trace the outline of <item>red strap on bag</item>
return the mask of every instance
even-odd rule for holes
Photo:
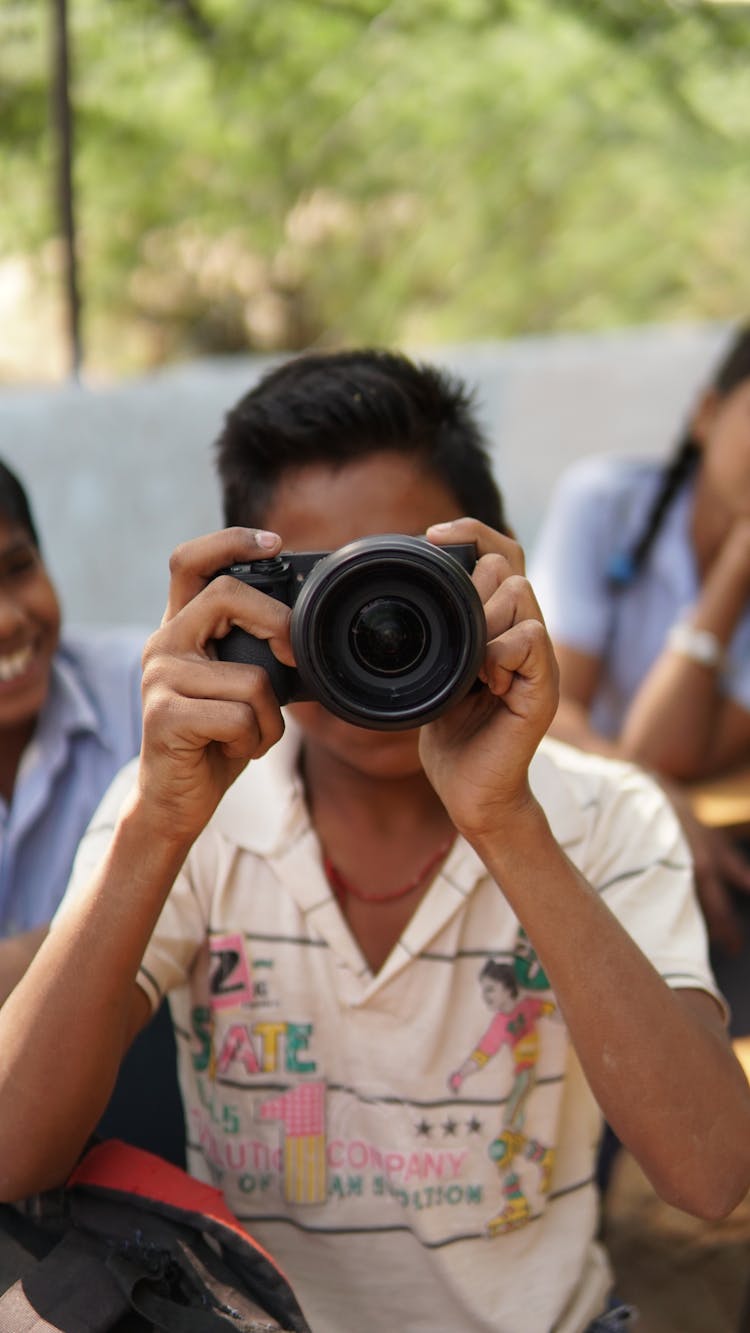
[[[228,1208],[220,1191],[192,1177],[180,1168],[147,1151],[113,1139],[98,1144],[88,1151],[74,1169],[67,1182],[67,1188],[79,1186],[96,1187],[129,1195],[194,1215],[200,1215],[233,1232],[241,1242],[260,1252],[278,1269],[276,1262],[246,1231]]]

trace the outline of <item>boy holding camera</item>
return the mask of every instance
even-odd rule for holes
[[[517,545],[507,533],[499,497],[465,391],[437,372],[384,352],[302,357],[269,374],[230,413],[217,450],[228,527],[174,552],[166,616],[144,651],[144,737],[140,760],[117,779],[82,845],[73,883],[44,947],[0,1014],[0,1177],[3,1198],[19,1197],[64,1179],[105,1103],[123,1052],[168,990],[177,1034],[191,1171],[223,1189],[228,1204],[287,1272],[315,1333],[391,1333],[397,1327],[441,1333],[574,1333],[605,1326],[609,1271],[598,1244],[594,1161],[603,1113],[665,1199],[702,1217],[724,1216],[750,1185],[750,1092],[727,1039],[680,829],[659,790],[638,771],[543,740],[558,703],[556,661]],[[284,715],[263,668],[218,658],[214,644],[237,626],[293,669],[289,604],[218,570],[292,551],[333,551],[354,540],[385,533],[425,535],[434,546],[476,545],[473,581],[487,621],[479,683],[421,728],[379,730],[351,724],[312,699],[290,704]],[[520,995],[495,1036],[472,1052],[478,1075],[453,1088],[448,1082],[487,1021],[479,975],[490,958],[513,969]],[[508,1132],[505,1112],[524,1060],[529,1088]]]

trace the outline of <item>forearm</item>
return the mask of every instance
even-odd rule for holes
[[[135,982],[136,972],[165,900],[189,850],[232,783],[250,760],[261,757],[283,734],[284,722],[267,673],[242,664],[217,661],[209,645],[234,626],[266,642],[282,663],[295,664],[289,640],[290,607],[235,578],[215,578],[216,571],[245,560],[266,559],[282,544],[279,536],[244,528],[228,528],[180,546],[172,555],[168,606],[160,627],[149,639],[143,653],[143,738],[136,785],[118,822],[110,849],[83,896],[67,902],[37,956],[0,1011],[0,1198],[12,1198],[58,1182],[69,1170],[109,1098],[123,1052],[148,1015],[148,1001]]]
[[[474,840],[475,847],[523,924],[548,976],[591,1089],[611,1126],[639,1161],[660,1194],[674,1204],[703,1215],[726,1211],[736,1200],[736,1189],[750,1185],[750,1098],[747,1085],[721,1033],[700,1022],[667,986],[597,895],[567,859],[554,840],[542,810],[531,800],[527,810],[507,828],[496,828],[490,837]],[[702,1172],[695,1172],[696,1144],[700,1144]]]
[[[0,1013],[0,1198],[14,1198],[58,1182],[70,1169],[108,1101],[123,1053],[133,1034],[134,980],[143,952],[187,848],[171,844],[135,810],[122,817],[109,852],[85,894],[71,904],[52,931]],[[148,1010],[143,996],[142,1020]]]
[[[625,756],[681,780],[703,777],[741,758],[732,744],[736,731],[727,715],[727,703],[721,689],[720,658],[714,665],[697,662],[668,640],[638,691],[628,711],[621,738]],[[721,653],[727,649],[750,595],[748,556],[750,547],[746,542],[728,541],[707,576],[687,621],[691,629],[711,635]]]
[[[623,757],[678,780],[695,779],[713,770],[714,764],[713,753],[718,750],[717,741],[721,731],[721,717],[725,704],[719,690],[716,670],[692,661],[666,647],[639,688],[626,714],[620,739],[620,750]]]
[[[3,1004],[25,972],[47,934],[48,926],[44,925],[0,941],[0,1006]]]

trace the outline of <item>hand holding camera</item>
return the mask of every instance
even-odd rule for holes
[[[486,628],[481,600],[469,576],[477,557],[473,543],[439,547],[420,537],[389,534],[355,540],[333,552],[282,553],[274,558],[233,565],[218,573],[229,574],[292,608],[290,631],[296,671],[279,662],[266,642],[236,627],[216,643],[219,659],[261,665],[268,673],[279,704],[314,699],[349,723],[377,730],[405,730],[433,720],[467,693],[475,681],[485,652]]]
[[[236,623],[264,636],[277,659],[293,665],[289,636],[289,609],[276,601],[234,595],[247,592],[231,580],[216,580],[216,571],[233,560],[259,561],[281,548],[281,539],[272,533],[240,527],[222,529],[190,540],[178,546],[171,556],[169,594],[162,624],[148,639],[143,653],[143,738],[136,804],[177,844],[189,843],[206,823],[216,805],[249,760],[261,757],[280,739],[285,726],[267,676],[259,672],[249,693],[247,679],[217,660],[211,645]]]
[[[285,553],[279,536],[243,528],[225,529],[184,544],[172,557],[169,601],[164,621],[144,652],[144,741],[141,790],[153,807],[168,811],[176,838],[194,835],[248,760],[260,758],[280,739],[285,725],[278,705],[315,698],[331,713],[355,725],[384,732],[420,729],[422,764],[458,828],[475,823],[484,804],[477,791],[489,783],[490,803],[513,801],[556,700],[549,644],[536,604],[523,575],[523,556],[514,542],[469,518],[436,527],[434,540],[396,534],[356,539],[332,551]],[[261,666],[249,691],[247,675],[233,670],[235,661]],[[471,792],[468,813],[459,802],[460,792]],[[472,689],[478,678],[489,688]]]

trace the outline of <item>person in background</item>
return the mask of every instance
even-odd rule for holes
[[[60,601],[45,563],[28,495],[17,476],[0,461],[0,941],[0,1005],[41,942],[67,886],[78,844],[113,777],[139,750],[141,735],[141,656],[147,631],[128,627],[69,629],[63,625]],[[103,1123],[103,1132],[116,1133],[172,1155],[173,1135],[162,1135],[154,1119],[149,1125],[138,1100],[131,1102],[125,1077]],[[134,1074],[158,1041],[166,1072],[172,1036],[166,1011],[149,1037],[130,1056]],[[157,1106],[170,1107],[172,1124],[181,1116],[175,1083],[165,1076]]]
[[[127,628],[69,630],[63,627],[60,602],[44,560],[28,497],[18,478],[0,461],[0,881],[0,934],[5,937],[46,927],[64,894],[77,847],[94,811],[115,773],[138,752],[141,734],[141,655],[146,633]]]
[[[713,943],[712,960],[720,986],[730,1002],[734,1035],[750,1032],[750,862],[740,832],[703,826],[692,808],[688,788],[691,782],[733,772],[750,763],[750,326],[737,329],[707,388],[697,400],[683,439],[668,462],[603,456],[583,460],[565,473],[549,504],[530,563],[530,571],[560,667],[560,703],[550,733],[587,750],[633,760],[659,776],[679,812],[695,860],[698,891]],[[750,806],[750,769],[745,778]]]
[[[623,1326],[623,1312],[607,1314],[611,1277],[600,1245],[594,1163],[604,1113],[662,1194],[682,1209],[713,1218],[731,1211],[750,1183],[750,1090],[728,1042],[680,827],[661,789],[640,771],[546,739],[558,700],[555,655],[501,502],[464,385],[394,353],[364,350],[298,358],[270,372],[229,414],[217,448],[227,528],[187,542],[173,554],[166,615],[144,652],[144,734],[140,757],[117,777],[81,847],[70,887],[46,941],[0,1013],[0,1197],[9,1200],[58,1183],[73,1166],[104,1103],[127,1045],[169,991],[180,1058],[191,1173],[221,1189],[228,1205],[287,1273],[312,1327],[324,1333],[389,1333],[404,1326],[460,1333],[583,1333]],[[236,627],[265,642],[278,662],[294,667],[289,604],[221,571],[230,564],[272,560],[282,551],[328,551],[384,532],[420,536],[436,546],[473,542],[482,656],[477,679],[433,720],[393,731],[354,725],[313,699],[280,706],[265,669],[219,657],[215,643]],[[487,1030],[487,999],[505,1007],[519,1001]],[[505,1122],[510,1097],[523,1103],[509,1130]]]

